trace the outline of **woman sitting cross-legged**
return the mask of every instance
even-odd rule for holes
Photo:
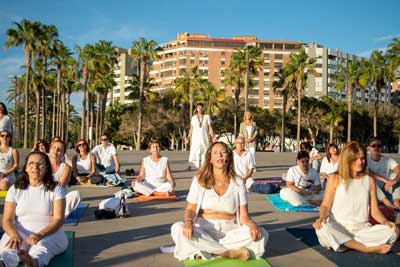
[[[132,182],[132,187],[135,192],[148,196],[152,195],[165,196],[169,196],[173,191],[175,187],[175,182],[172,175],[167,157],[162,157],[160,153],[160,143],[156,140],[151,140],[148,145],[150,152],[150,156],[144,158],[142,161],[139,174]]]
[[[321,245],[326,248],[341,252],[347,249],[352,249],[367,253],[374,253],[385,254],[389,252],[392,246],[397,239],[399,231],[395,223],[389,221],[383,216],[378,207],[376,193],[376,187],[374,179],[367,174],[366,153],[366,149],[359,143],[355,141],[346,144],[340,156],[338,172],[329,177],[324,198],[320,208],[320,213],[318,218],[313,225],[316,230],[317,237]],[[369,215],[369,210],[372,216],[379,224],[372,226],[368,223]]]
[[[17,150],[10,145],[11,133],[6,130],[1,130],[0,133],[0,190],[8,190],[9,188],[14,182],[16,178],[15,173],[18,167],[19,161],[19,154]]]
[[[78,154],[72,158],[72,169],[73,175],[71,178],[70,184],[87,185],[91,185],[92,178],[96,173],[96,158],[94,154],[90,152],[89,145],[86,140],[80,139],[77,143],[75,149]]]
[[[9,190],[6,197],[2,224],[5,232],[0,241],[0,266],[5,267],[13,267],[18,265],[20,261],[24,262],[25,266],[46,266],[54,256],[63,252],[67,247],[68,241],[63,229],[65,205],[65,190],[53,180],[52,172],[48,156],[40,152],[31,152],[27,157],[23,170],[22,175],[18,177],[15,183]]]
[[[175,244],[174,256],[180,260],[199,258],[207,258],[220,257],[246,260],[252,257],[262,257],[269,234],[262,228],[257,226],[250,218],[248,213],[246,189],[241,179],[235,175],[234,170],[233,154],[230,148],[224,143],[216,142],[207,150],[204,163],[193,180],[187,198],[187,204],[184,217],[184,222],[178,222],[172,225],[171,234]]]
[[[285,178],[286,182],[286,187],[280,191],[280,196],[283,200],[288,201],[291,205],[296,206],[306,205],[310,204],[314,205],[319,206],[323,197],[323,193],[318,172],[314,169],[310,168],[309,159],[309,155],[307,151],[300,151],[297,155],[297,165],[290,168],[289,169]]]

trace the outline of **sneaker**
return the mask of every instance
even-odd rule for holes
[[[127,217],[128,214],[127,209],[125,195],[123,192],[121,195],[121,198],[119,208],[119,216],[120,218],[124,218]]]

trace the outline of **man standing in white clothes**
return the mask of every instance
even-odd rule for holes
[[[370,175],[376,180],[377,186],[377,196],[378,200],[385,204],[385,205],[396,209],[400,209],[400,167],[398,163],[393,159],[389,157],[382,155],[382,142],[379,138],[373,137],[368,141],[368,152],[367,161],[368,167],[370,171]],[[393,202],[390,201],[388,197],[392,197]]]
[[[246,186],[246,188],[248,191],[254,182],[254,181],[251,177],[255,168],[254,159],[251,153],[250,152],[245,150],[245,142],[244,137],[241,136],[237,137],[235,142],[236,146],[235,150],[233,151],[234,159],[234,168],[236,175],[240,177],[244,182]]]
[[[283,200],[287,201],[294,206],[298,206],[310,204],[318,206],[320,205],[323,198],[323,193],[318,172],[314,169],[309,167],[309,161],[310,157],[307,151],[300,151],[297,155],[297,165],[290,168],[289,169],[286,176],[286,187],[280,191],[280,196]]]
[[[108,137],[105,133],[101,137],[101,144],[93,148],[92,152],[96,157],[97,162],[96,166],[97,172],[104,172],[105,174],[109,174],[118,173],[120,170],[120,166],[117,155],[115,146],[109,143],[108,142]]]

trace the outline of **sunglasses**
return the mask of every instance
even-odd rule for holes
[[[0,135],[0,137],[6,138],[10,138],[10,135]]]
[[[109,139],[105,138],[103,139],[102,137],[101,141],[107,141]]]
[[[371,147],[374,148],[382,148],[382,144],[372,144]]]
[[[86,143],[82,143],[78,144],[78,147],[82,146],[86,146]]]

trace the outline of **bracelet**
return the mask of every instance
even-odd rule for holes
[[[191,221],[193,224],[193,219],[185,219],[184,222]]]

